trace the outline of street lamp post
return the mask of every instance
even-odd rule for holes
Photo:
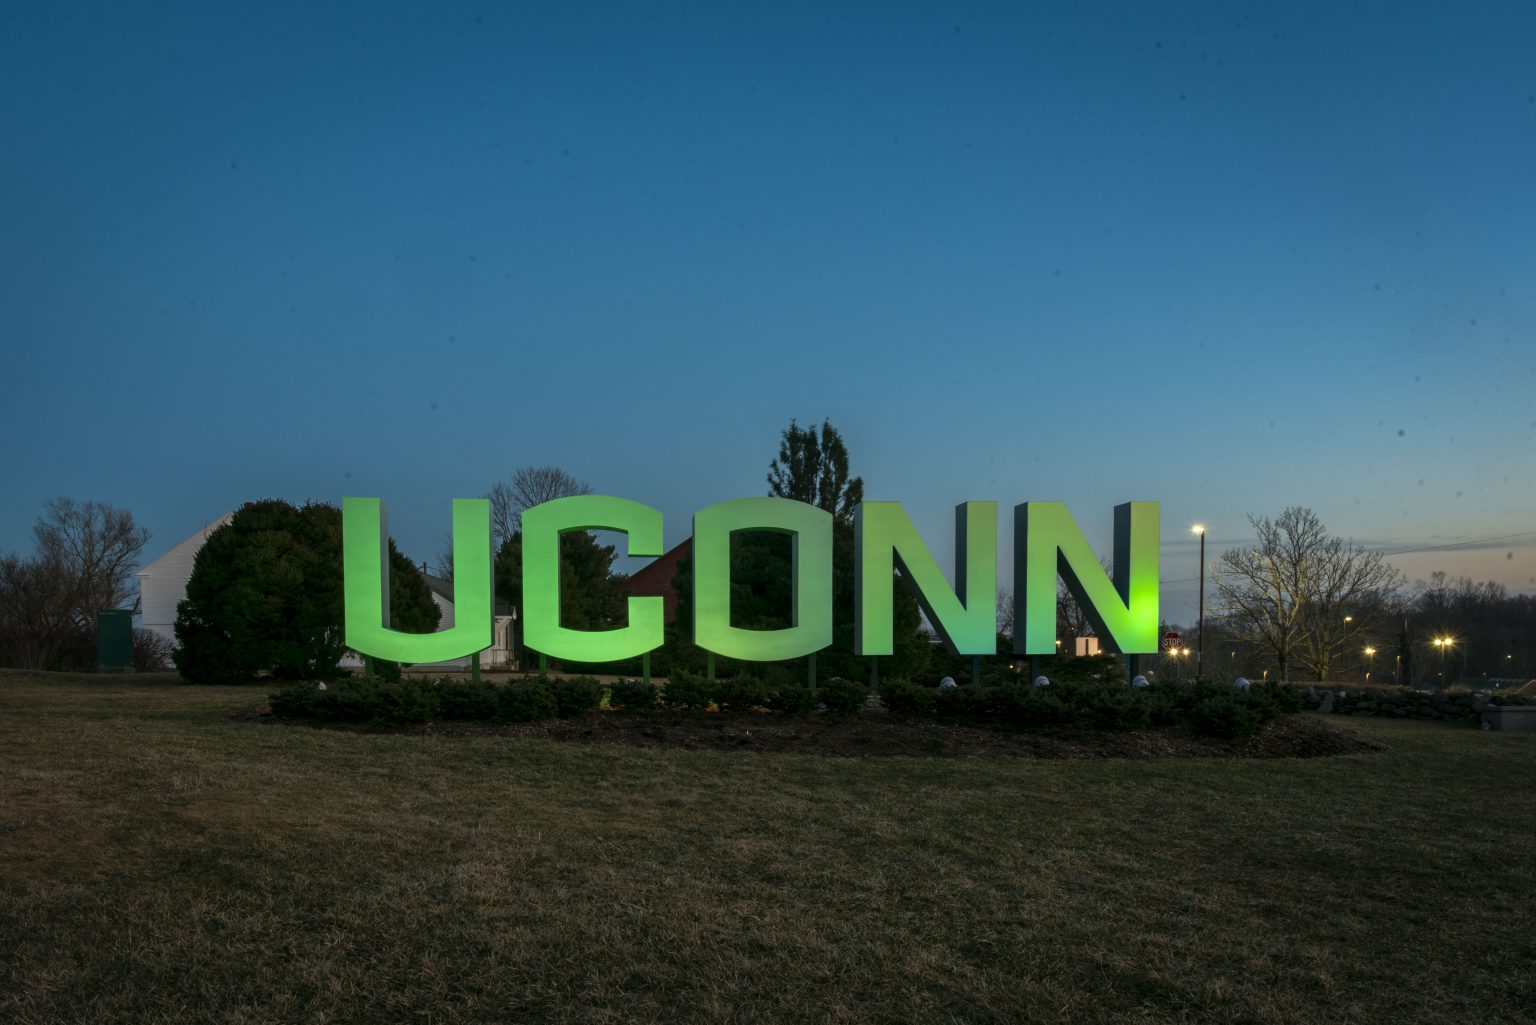
[[[1447,651],[1453,646],[1454,642],[1453,638],[1443,637],[1433,639],[1433,643],[1439,651],[1440,657],[1440,690],[1446,689],[1446,682],[1444,677],[1446,656]]]
[[[1376,651],[1375,647],[1367,646],[1364,650],[1367,660],[1367,669],[1365,675],[1365,682],[1370,683],[1371,671]]]
[[[1199,576],[1197,653],[1196,679],[1199,680],[1203,674],[1204,610],[1205,533],[1207,528],[1202,524],[1196,524],[1191,529],[1199,538]]]

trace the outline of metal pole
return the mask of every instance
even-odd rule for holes
[[[646,686],[649,686],[651,682],[651,665],[650,652],[645,652],[642,656],[643,681]]]
[[[816,653],[813,652],[808,655],[808,686],[813,689],[817,686],[817,672]]]
[[[481,681],[481,671],[480,652],[475,652],[472,656],[471,668],[472,672],[472,682],[478,685]]]
[[[1200,533],[1199,610],[1198,634],[1197,639],[1197,661],[1196,680],[1200,679],[1203,675],[1204,610],[1204,591],[1205,547],[1206,531],[1202,529]]]
[[[971,683],[974,685],[980,685],[979,655],[973,655],[971,662]]]

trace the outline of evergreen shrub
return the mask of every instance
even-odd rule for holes
[[[814,710],[819,702],[816,690],[808,687],[794,684],[785,684],[774,689],[768,696],[767,706],[774,711],[790,714],[803,714]]]
[[[558,715],[563,718],[581,715],[595,710],[600,706],[603,694],[602,685],[593,678],[551,679],[546,685],[555,698]]]
[[[654,684],[648,684],[643,681],[630,679],[621,681],[610,686],[609,691],[609,703],[611,707],[624,711],[635,711],[652,709],[659,703],[660,691]]]
[[[862,684],[838,677],[833,677],[817,688],[817,695],[821,703],[827,706],[828,711],[837,714],[851,714],[863,708],[868,700],[868,689]]]
[[[882,679],[879,684],[878,692],[881,703],[888,711],[903,714],[930,714],[934,709],[937,693],[934,689],[915,684],[909,680],[898,678],[896,679]]]
[[[767,706],[771,692],[769,685],[760,680],[749,677],[735,677],[716,681],[713,691],[713,700],[720,708],[735,712],[745,712],[754,707]]]
[[[498,688],[492,684],[442,680],[437,684],[438,718],[454,720],[489,721],[496,717],[498,706]]]
[[[498,697],[498,718],[505,721],[518,722],[538,721],[555,718],[559,710],[558,702],[551,688],[542,682],[516,682],[501,688]]]
[[[662,693],[663,701],[671,708],[707,709],[713,701],[715,682],[704,677],[684,672],[677,672],[672,677]]]

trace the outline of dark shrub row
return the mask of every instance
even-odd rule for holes
[[[621,711],[642,711],[659,707],[744,713],[759,708],[790,714],[804,714],[823,706],[833,714],[852,714],[865,706],[869,694],[862,684],[834,677],[813,690],[795,683],[773,684],[744,676],[714,680],[679,672],[665,688],[630,680],[606,686],[590,678],[523,681],[502,685],[461,681],[338,680],[325,688],[302,683],[270,695],[271,708],[277,716],[329,722],[368,722],[392,726],[442,720],[524,722],[583,715],[606,703]],[[888,710],[901,714],[1004,723],[1026,727],[1066,725],[1116,730],[1134,730],[1187,724],[1201,735],[1224,738],[1248,736],[1281,714],[1301,710],[1306,699],[1294,688],[1268,684],[1241,691],[1220,684],[1166,682],[1139,689],[1115,682],[1065,682],[1046,687],[1018,684],[932,688],[893,678],[882,683],[878,697]]]
[[[441,720],[523,722],[581,715],[599,708],[606,697],[609,706],[622,711],[641,711],[662,706],[679,709],[717,709],[742,713],[758,707],[786,713],[808,713],[823,704],[832,712],[846,714],[859,710],[868,698],[863,685],[836,678],[813,690],[796,684],[774,685],[748,677],[712,680],[684,673],[677,675],[665,689],[632,679],[606,686],[590,678],[521,681],[503,685],[449,680],[415,681],[389,678],[337,680],[326,685],[298,684],[270,695],[272,713],[284,718],[307,718],[322,722],[362,722],[386,725],[402,725]]]
[[[1279,715],[1302,710],[1304,699],[1297,689],[1270,684],[1243,690],[1213,683],[1183,684],[1173,681],[1136,689],[1119,682],[1058,683],[1048,687],[1014,684],[938,689],[890,679],[881,683],[880,700],[889,711],[905,714],[963,718],[1028,726],[1073,725],[1104,729],[1131,730],[1189,724],[1200,735],[1228,738],[1250,735]]]
[[[434,681],[345,679],[329,683],[324,690],[312,684],[297,684],[269,696],[271,711],[280,717],[313,719],[322,722],[363,722],[398,725],[444,720],[523,722],[578,715],[596,709],[603,699],[603,687],[594,680],[580,679],[521,682],[504,685],[443,680]]]
[[[722,711],[743,712],[757,707],[785,713],[807,713],[823,705],[832,713],[849,714],[863,707],[869,697],[865,685],[833,677],[813,690],[795,681],[774,683],[749,677],[734,677],[713,680],[687,673],[676,673],[663,691],[660,699],[670,708],[705,709],[712,706]]]

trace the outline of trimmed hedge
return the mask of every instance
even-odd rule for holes
[[[450,680],[342,679],[325,685],[297,684],[270,695],[270,707],[276,716],[328,722],[361,722],[389,726],[444,720],[523,722],[584,715],[601,708],[605,698],[612,708],[631,713],[659,707],[744,713],[765,708],[781,714],[805,714],[821,706],[830,714],[847,715],[863,710],[869,695],[863,684],[834,677],[815,690],[790,681],[776,685],[754,678],[736,677],[714,680],[679,672],[664,690],[631,679],[607,687],[590,678],[520,681],[502,685]],[[1235,738],[1251,735],[1280,715],[1302,710],[1306,700],[1296,688],[1274,684],[1256,685],[1245,691],[1210,682],[1164,682],[1139,690],[1118,682],[1062,683],[1043,688],[1014,682],[992,687],[973,685],[937,689],[896,678],[882,683],[878,699],[893,713],[1036,727],[1063,725],[1112,730],[1133,730],[1186,725],[1202,737]]]
[[[306,718],[321,722],[356,722],[387,726],[408,725],[437,720],[496,721],[532,721],[553,718],[558,714],[575,715],[597,708],[603,694],[599,684],[590,680],[556,681],[557,687],[541,682],[520,682],[504,686],[447,680],[405,681],[342,679],[320,686],[308,683],[296,684],[268,696],[273,714],[286,718]]]
[[[1199,735],[1230,738],[1250,735],[1279,715],[1303,710],[1304,698],[1296,688],[1268,683],[1245,691],[1214,683],[1161,683],[1149,688],[1132,688],[1119,681],[1067,682],[1039,688],[1029,684],[1009,683],[998,686],[969,685],[938,689],[898,679],[881,682],[879,698],[888,711],[909,715],[929,715],[1032,727],[1063,725],[1115,730],[1132,730],[1188,724]]]
[[[655,685],[636,680],[623,680],[618,683],[611,685],[608,692],[609,705],[613,708],[626,711],[636,711],[654,708],[660,702],[660,691]]]

